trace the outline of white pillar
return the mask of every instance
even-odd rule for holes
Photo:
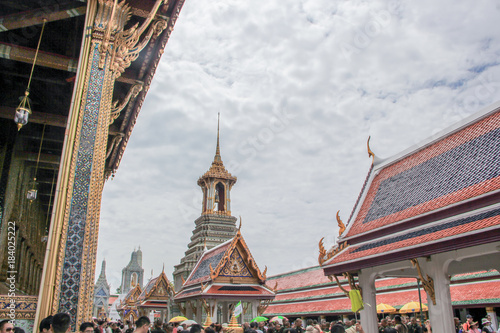
[[[376,306],[376,296],[375,281],[377,273],[370,269],[365,270],[361,270],[358,276],[359,285],[362,289],[363,304],[365,304],[364,309],[360,312],[361,316],[361,324],[365,333],[378,333],[378,322]]]
[[[436,304],[435,306],[427,293],[429,312],[429,317],[433,332],[452,332],[455,330],[451,300],[450,285],[450,280],[447,272],[448,270],[447,259],[442,255],[431,256],[429,261],[425,259],[419,259],[420,266],[422,269],[422,274],[425,278],[428,275],[433,278]]]
[[[213,323],[215,323],[219,320],[217,320],[218,316],[218,307],[217,300],[215,299],[209,301],[210,311],[213,307],[213,312],[211,318]]]
[[[497,331],[499,327],[498,326],[498,319],[495,312],[493,307],[486,307],[486,309],[487,315],[491,316],[491,325],[494,329],[495,333]]]
[[[258,307],[260,303],[260,300],[253,300],[251,301],[252,311],[252,319],[258,316]]]

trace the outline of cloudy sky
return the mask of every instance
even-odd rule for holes
[[[331,246],[338,231],[335,212],[346,222],[371,164],[366,151],[366,139],[371,135],[371,148],[379,158],[390,157],[500,99],[500,36],[498,32],[500,5],[496,0],[459,1],[443,0],[439,1],[279,0],[186,0],[161,62],[116,176],[104,187],[99,240],[97,276],[103,257],[107,262],[107,277],[113,291],[120,285],[122,268],[127,264],[134,248],[141,247],[146,280],[160,273],[163,265],[169,277],[185,252],[194,227],[194,220],[200,215],[202,192],[195,182],[209,168],[215,152],[217,113],[221,112],[221,153],[225,166],[238,180],[231,193],[233,215],[243,218],[242,232],[259,266],[268,266],[268,276],[317,264],[318,242],[324,235]]]

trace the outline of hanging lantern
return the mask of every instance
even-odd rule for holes
[[[32,185],[30,190],[28,190],[27,195],[27,199],[31,201],[36,200],[37,196],[36,182],[36,178],[33,179]]]
[[[46,20],[44,17],[42,28],[39,39],[33,62],[25,94],[21,99],[21,101],[19,105],[16,109],[14,120],[17,125],[19,131],[22,127],[28,123],[29,114],[31,114],[31,108],[29,102],[29,98],[28,98],[30,86],[32,80],[34,68],[36,63],[45,26]]]
[[[17,108],[15,113],[14,120],[17,125],[19,131],[22,127],[28,123],[29,114],[31,114],[31,111],[28,97],[29,93],[30,92],[26,91],[24,96],[21,98],[21,102]]]

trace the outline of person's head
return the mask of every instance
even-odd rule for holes
[[[205,333],[215,333],[215,332],[214,328],[213,328],[209,326],[204,329]]]
[[[302,320],[300,319],[296,319],[295,322],[295,326],[297,327],[301,327],[302,325]]]
[[[14,325],[7,319],[0,321],[0,333],[13,333],[14,327]]]
[[[80,332],[85,333],[94,333],[94,327],[93,323],[89,322],[83,322],[80,326]]]
[[[416,324],[417,322],[416,317],[412,317],[410,320],[411,324]]]
[[[474,330],[474,328],[478,328],[478,323],[476,322],[471,322],[470,324],[472,329],[473,328]]]
[[[53,316],[48,316],[40,321],[39,328],[39,332],[42,333],[47,333],[50,329],[50,324],[51,326]]]
[[[193,324],[190,329],[190,333],[204,333],[204,330],[202,326],[198,324]]]
[[[482,321],[482,325],[484,326],[488,326],[492,323],[487,319],[489,318],[483,318]]]
[[[251,321],[250,326],[252,329],[256,329],[258,327],[257,322],[252,322]]]
[[[342,325],[336,324],[331,327],[331,333],[345,333],[345,329]]]
[[[382,327],[387,327],[388,325],[387,319],[385,318],[383,318],[380,323]]]
[[[472,323],[473,319],[471,315],[469,313],[466,317],[468,322],[471,323]]]
[[[394,322],[397,324],[401,324],[402,323],[401,318],[399,315],[396,315],[394,318]]]
[[[145,316],[140,316],[135,323],[136,329],[136,331],[138,331],[142,333],[144,333],[148,331],[151,324],[150,320],[149,318]]]
[[[14,333],[25,333],[24,329],[23,329],[20,327],[14,327]]]
[[[65,313],[57,313],[57,314],[53,316],[52,321],[51,327],[53,333],[63,333],[68,332],[72,329],[70,328],[71,320],[69,314]]]

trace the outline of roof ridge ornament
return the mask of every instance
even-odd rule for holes
[[[367,142],[367,146],[368,156],[371,157],[372,157],[372,165],[373,165],[375,161],[375,157],[376,157],[372,150],[370,148],[370,144],[369,146],[371,136],[369,136]]]
[[[338,210],[336,214],[336,217],[339,228],[339,237],[341,237],[343,233],[346,229],[346,228],[343,222],[340,218],[339,214],[340,210]]]

